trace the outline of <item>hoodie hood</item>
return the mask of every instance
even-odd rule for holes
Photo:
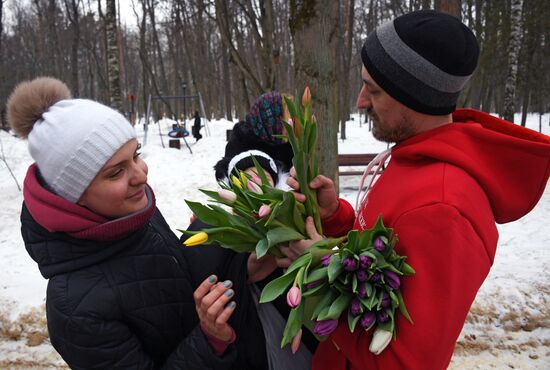
[[[542,195],[550,174],[550,137],[473,109],[458,109],[453,115],[453,123],[423,133],[396,145],[392,151],[392,160],[413,161],[425,159],[431,159],[448,163],[464,170],[479,183],[487,195],[497,223],[506,223],[519,219],[533,209]]]

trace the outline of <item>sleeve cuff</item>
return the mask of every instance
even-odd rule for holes
[[[236,338],[236,333],[232,328],[232,333],[231,338],[227,341],[223,341],[211,335],[205,328],[201,323],[200,325],[201,330],[207,339],[208,342],[217,356],[222,356],[225,351],[229,345],[235,342]]]
[[[322,220],[323,232],[326,236],[337,237],[345,235],[348,231],[352,229],[355,221],[355,213],[351,204],[342,198],[338,198],[339,204],[337,211],[334,214],[327,218]]]

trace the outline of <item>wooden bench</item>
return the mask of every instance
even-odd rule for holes
[[[338,167],[362,166],[364,168],[361,170],[351,170],[339,171],[339,176],[345,176],[362,175],[365,167],[376,157],[377,153],[366,153],[362,154],[338,154]]]

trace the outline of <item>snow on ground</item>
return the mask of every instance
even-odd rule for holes
[[[541,201],[529,215],[511,224],[499,225],[500,239],[493,268],[477,296],[456,347],[450,369],[488,369],[493,368],[550,369],[550,226],[550,186],[547,187]],[[35,264],[27,254],[21,239],[19,217],[22,195],[4,162],[0,162],[0,368],[51,369],[65,368],[64,363],[50,345],[47,336],[44,307],[46,280],[42,278]],[[196,143],[192,137],[187,139],[193,155],[182,142],[181,150],[169,148],[167,134],[173,121],[163,120],[156,124],[150,125],[142,154],[149,167],[149,181],[155,192],[158,205],[173,230],[187,227],[191,214],[183,199],[205,201],[207,197],[196,189],[216,189],[213,166],[223,156],[226,130],[232,128],[232,123],[224,120],[208,122],[209,136],[203,128],[203,139]],[[339,140],[339,153],[370,153],[385,150],[386,144],[374,141],[366,124],[359,125],[359,117],[347,124],[347,141]],[[0,130],[2,153],[21,187],[28,166],[32,163],[26,143]],[[360,176],[341,177],[341,196],[354,204]],[[539,130],[539,115],[529,115],[527,126]],[[549,114],[542,119],[542,132],[550,135]],[[143,124],[135,126],[141,142],[145,141]],[[166,147],[161,146],[161,137]]]

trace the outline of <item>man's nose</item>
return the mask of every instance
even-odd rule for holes
[[[365,85],[363,85],[360,91],[357,99],[356,106],[359,109],[369,109],[370,107],[370,97],[367,89]]]

